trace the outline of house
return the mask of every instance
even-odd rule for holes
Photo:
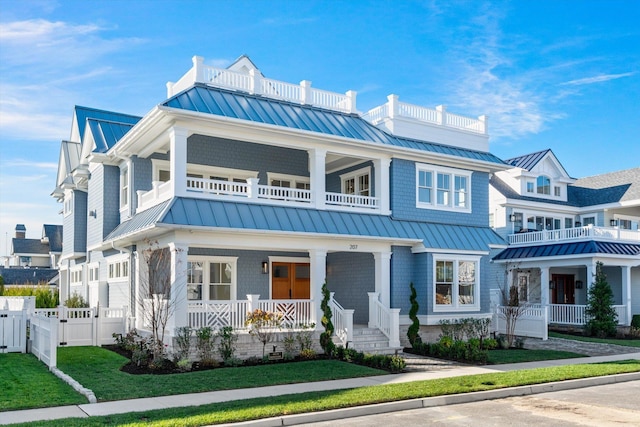
[[[494,256],[494,277],[501,278],[507,273],[507,283],[518,284],[520,301],[549,306],[549,323],[569,325],[584,325],[588,287],[592,284],[596,262],[603,262],[603,270],[613,291],[619,324],[629,325],[632,314],[640,314],[640,168],[626,170],[578,179],[571,178],[551,149],[506,160],[512,169],[495,173],[490,180],[490,208],[494,229],[508,241],[509,247]]]
[[[315,89],[308,80],[295,85],[268,78],[244,55],[226,69],[205,65],[202,57],[193,57],[193,67],[176,83],[167,84],[168,98],[141,117],[76,106],[70,139],[61,143],[58,178],[53,196],[64,205],[64,245],[61,263],[62,277],[61,297],[77,291],[96,306],[129,306],[140,330],[145,328],[142,302],[152,299],[143,286],[150,274],[144,255],[150,241],[165,249],[171,265],[171,293],[166,296],[173,309],[168,325],[169,335],[179,326],[244,327],[244,314],[254,308],[283,312],[286,325],[314,324],[320,328],[323,283],[334,293],[331,301],[336,331],[345,342],[354,340],[353,334],[366,326],[382,332],[387,347],[398,347],[408,324],[410,282],[418,289],[422,325],[437,325],[441,319],[488,316],[490,312],[488,279],[490,250],[505,243],[488,225],[488,191],[490,175],[509,167],[488,151],[487,119],[452,115],[442,106],[432,109],[400,102],[396,95],[389,96],[386,103],[363,114],[356,109],[356,92],[336,93]]]
[[[16,224],[15,235],[11,242],[11,251],[5,262],[5,266],[0,268],[0,273],[6,285],[18,285],[56,282],[58,273],[57,263],[62,251],[62,225],[43,224],[41,239],[26,239],[26,228],[24,224]]]

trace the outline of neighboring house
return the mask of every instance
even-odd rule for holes
[[[42,230],[42,235],[40,239],[26,239],[26,227],[22,224],[16,224],[15,235],[11,242],[11,252],[4,267],[0,271],[6,285],[16,285],[46,283],[54,282],[58,274],[57,263],[62,252],[62,226],[45,224]]]
[[[258,307],[284,312],[286,324],[313,323],[320,327],[323,282],[336,295],[332,303],[337,331],[344,329],[352,309],[354,323],[383,329],[391,347],[400,345],[400,324],[408,324],[410,282],[417,287],[422,325],[437,325],[441,319],[488,316],[490,312],[489,289],[490,250],[506,243],[489,227],[488,208],[489,176],[509,167],[489,152],[486,118],[473,119],[448,113],[443,107],[431,109],[399,102],[397,96],[389,96],[387,103],[362,115],[356,110],[356,93],[337,94],[312,88],[308,80],[295,85],[266,78],[245,55],[225,70],[207,66],[200,57],[193,57],[193,68],[174,84],[168,84],[168,98],[142,118],[81,107],[75,109],[70,140],[62,143],[58,178],[53,196],[64,204],[64,239],[61,298],[75,291],[84,295],[93,305],[130,307],[139,328],[145,329],[140,301],[149,298],[141,289],[148,276],[142,253],[151,240],[170,250],[172,273],[170,334],[176,326],[242,326],[247,309]]]
[[[505,161],[513,168],[498,172],[491,178],[490,199],[491,213],[494,229],[508,241],[509,247],[493,257],[495,281],[518,284],[521,301],[549,306],[549,323],[582,325],[585,321],[584,313],[588,289],[594,280],[596,262],[602,262],[607,279],[613,290],[620,325],[629,325],[632,314],[640,314],[640,168],[621,171],[579,179],[571,178],[551,150],[545,150]]]

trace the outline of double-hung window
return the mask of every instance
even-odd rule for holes
[[[202,257],[192,258],[190,257],[187,263],[187,299],[193,301],[224,300],[232,300],[236,298],[236,270],[237,258],[233,257]]]
[[[129,203],[129,173],[128,169],[122,169],[120,177],[120,209],[125,208]]]
[[[423,164],[416,164],[416,207],[421,208],[471,212],[471,196],[470,185],[472,172]]]
[[[479,257],[469,257],[439,256],[434,256],[434,282],[435,286],[434,299],[434,311],[470,311],[479,309]]]

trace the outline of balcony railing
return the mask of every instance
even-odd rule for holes
[[[526,245],[551,242],[594,239],[601,240],[606,240],[627,241],[636,243],[640,242],[640,230],[628,230],[615,227],[600,227],[589,225],[582,227],[570,228],[554,230],[547,230],[528,232],[522,232],[508,236],[510,245]]]
[[[586,313],[586,305],[558,304],[549,304],[549,322],[552,323],[572,325],[584,325],[588,321],[588,317]],[[614,305],[613,307],[618,315],[617,320],[619,324],[623,325],[627,324],[626,307],[625,305]]]
[[[320,195],[314,195],[313,190],[263,185],[258,184],[258,178],[251,178],[244,182],[236,182],[211,179],[188,177],[186,182],[187,186],[187,192],[195,197],[214,199],[234,199],[252,202],[310,207],[314,201],[314,197],[324,197]],[[380,199],[376,197],[326,192],[324,196],[325,205],[330,208],[356,210],[368,212],[380,210]],[[165,200],[169,199],[172,195],[171,180],[163,183],[154,182],[152,190],[146,192],[138,191],[138,212],[143,211]]]
[[[247,73],[238,72],[227,69],[205,65],[203,57],[193,56],[193,67],[179,81],[173,84],[168,84],[168,98],[187,88],[196,82],[208,84],[214,86],[251,93],[302,104],[306,104],[333,110],[350,113],[356,113],[356,92],[350,90],[344,94],[331,92],[312,88],[310,81],[302,81],[299,85],[265,78],[258,72],[251,70]]]

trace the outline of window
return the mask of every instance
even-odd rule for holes
[[[517,277],[517,281],[518,297],[520,303],[525,303],[529,301],[529,274],[525,273],[518,273]]]
[[[301,189],[306,190],[310,190],[310,178],[306,177],[289,175],[285,175],[268,173],[268,179],[269,185],[278,187],[289,188]]]
[[[464,171],[446,168],[434,167],[428,165],[416,164],[416,206],[420,208],[443,209],[447,210],[470,211],[471,207],[470,200],[470,192],[471,172]]]
[[[550,179],[543,175],[538,177],[536,182],[537,192],[538,194],[549,195],[550,195]]]
[[[124,260],[115,261],[108,263],[108,279],[124,279],[128,278],[129,274],[129,263],[128,259],[122,259]]]
[[[20,265],[23,266],[30,266],[32,261],[32,260],[31,256],[20,256]]]
[[[558,186],[554,186],[554,196],[559,197],[561,196],[561,188]]]
[[[99,279],[99,266],[96,264],[92,264],[88,266],[88,280],[90,283],[93,282],[97,282]]]
[[[65,191],[64,203],[63,212],[64,216],[66,216],[70,215],[73,211],[73,192],[69,191]]]
[[[70,271],[70,281],[71,285],[78,285],[82,284],[83,279],[82,276],[82,267],[77,267]]]
[[[479,307],[479,273],[478,269],[479,263],[479,257],[464,258],[448,257],[438,257],[434,259],[434,281],[435,285],[434,300],[434,311],[461,310],[477,310]]]
[[[216,257],[214,258],[208,258],[190,259],[187,264],[187,296],[188,300],[200,301],[215,300],[231,300],[236,298],[236,264],[237,258],[233,257]]]
[[[527,193],[533,193],[534,191],[534,183],[530,181],[526,182],[526,189]]]
[[[573,219],[571,218],[565,218],[565,224],[564,228],[573,228]]]
[[[129,191],[129,178],[128,169],[122,169],[120,177],[120,207],[122,208],[128,206],[129,202],[129,197],[128,199]]]
[[[583,226],[594,225],[595,225],[595,217],[584,217],[583,220]]]
[[[370,196],[370,166],[356,171],[341,175],[342,189],[342,194],[351,194],[363,196]]]

